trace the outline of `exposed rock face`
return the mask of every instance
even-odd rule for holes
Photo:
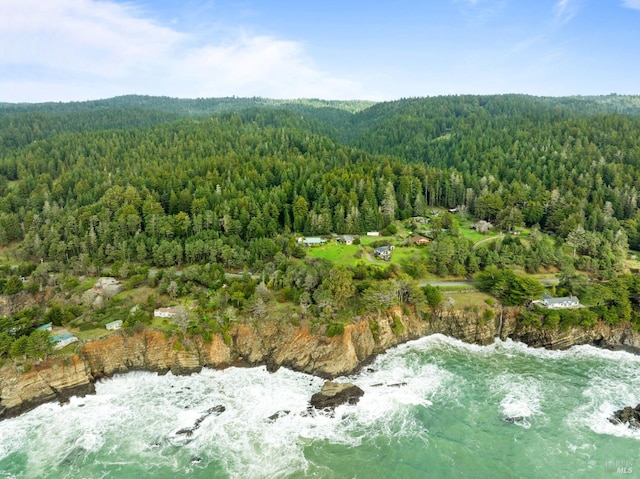
[[[310,405],[317,409],[333,409],[338,406],[344,404],[356,404],[364,394],[364,391],[356,385],[349,383],[341,383],[326,381],[322,387],[320,392],[314,394],[311,398]]]
[[[540,347],[555,350],[566,349],[575,345],[589,344],[610,349],[620,349],[635,353],[640,353],[640,334],[633,329],[629,323],[623,323],[613,326],[600,321],[594,328],[573,327],[566,330],[556,329],[542,329],[520,324],[517,320],[519,308],[505,308],[503,318],[503,326],[500,336],[503,340],[507,338],[522,342],[532,347]]]
[[[640,403],[634,408],[628,406],[622,409],[615,412],[612,418],[608,419],[614,424],[626,424],[630,427],[636,429],[640,429]]]
[[[86,343],[77,354],[69,357],[56,357],[36,364],[26,372],[22,372],[13,365],[7,365],[0,369],[0,419],[15,416],[40,404],[56,400],[63,401],[74,395],[82,395],[95,392],[94,382],[99,379],[134,370],[145,370],[163,373],[170,371],[176,374],[185,374],[200,371],[203,366],[216,367],[225,367],[231,363],[231,349],[217,336],[210,343],[206,343],[198,338],[178,344],[177,338],[165,335],[157,331],[145,330],[130,336],[124,333],[118,333],[104,339]]]
[[[70,396],[82,396],[95,392],[93,380],[85,362],[75,355],[71,357],[57,358],[48,360],[35,364],[25,372],[20,371],[13,365],[7,365],[0,369],[0,418],[11,417],[17,415],[45,402],[55,401],[66,402]]]
[[[35,307],[44,307],[53,295],[53,289],[45,289],[43,290],[32,294],[27,291],[22,291],[14,295],[0,295],[0,317],[9,317],[25,309]]]
[[[534,328],[517,323],[518,308],[511,308],[497,311],[495,320],[484,322],[476,311],[450,311],[424,318],[414,313],[407,314],[399,307],[365,318],[345,326],[344,334],[330,338],[321,333],[314,333],[307,327],[298,327],[269,320],[250,324],[238,324],[230,333],[231,341],[228,345],[217,335],[210,343],[198,338],[179,339],[158,331],[144,330],[135,333],[120,331],[107,338],[86,343],[75,356],[42,361],[24,373],[10,364],[0,369],[0,419],[18,414],[39,404],[77,394],[93,392],[93,382],[101,378],[133,370],[146,370],[161,373],[187,374],[198,371],[203,367],[223,368],[232,364],[266,365],[271,372],[282,366],[329,379],[354,372],[377,354],[400,343],[434,333],[441,333],[471,343],[486,345],[492,343],[499,332],[502,339],[509,337],[536,347],[555,349],[567,348],[575,344],[592,344],[611,348],[620,347],[640,351],[640,335],[626,323],[614,327],[604,324],[589,329],[573,328],[566,331]]]

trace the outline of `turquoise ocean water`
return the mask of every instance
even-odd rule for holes
[[[640,357],[583,346],[560,352],[533,349],[507,340],[487,347],[468,345],[438,334],[391,349],[358,375],[337,379],[357,383],[366,393],[357,405],[339,407],[334,414],[308,413],[307,401],[323,384],[321,379],[283,369],[270,375],[264,368],[211,370],[187,377],[159,376],[149,373],[129,373],[98,384],[96,396],[72,399],[68,405],[47,404],[17,418],[0,422],[0,478],[275,478],[583,478],[640,477],[640,432],[613,425],[607,419],[615,409],[640,402]],[[210,409],[221,404],[226,410],[206,415]],[[178,432],[192,428],[192,435]],[[280,411],[279,418],[268,419]]]

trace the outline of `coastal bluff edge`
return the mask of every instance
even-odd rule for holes
[[[343,334],[331,337],[311,331],[308,327],[267,320],[251,323],[238,323],[231,330],[226,342],[216,334],[209,343],[198,337],[182,337],[147,328],[120,331],[103,339],[86,342],[73,355],[55,356],[27,365],[9,363],[0,368],[0,420],[16,416],[46,402],[65,401],[72,397],[95,393],[95,382],[119,373],[142,370],[164,374],[170,371],[174,374],[191,374],[205,367],[222,369],[231,366],[266,366],[270,372],[283,367],[329,379],[353,373],[368,363],[377,355],[403,342],[438,333],[473,344],[488,345],[497,337],[523,342],[529,346],[551,349],[565,349],[575,345],[588,344],[611,349],[621,349],[636,353],[640,352],[640,334],[627,323],[611,326],[602,322],[591,328],[573,327],[565,330],[536,328],[518,323],[519,308],[504,308],[494,320],[484,322],[478,313],[467,311],[447,311],[421,318],[411,311],[399,307],[361,318],[345,326]]]

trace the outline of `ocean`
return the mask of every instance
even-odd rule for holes
[[[547,351],[506,340],[485,347],[466,344],[439,334],[404,344],[386,352],[358,374],[336,380],[353,382],[366,392],[357,405],[340,406],[331,414],[307,410],[309,398],[324,384],[322,379],[284,369],[269,374],[264,367],[208,370],[189,376],[158,375],[144,372],[128,373],[96,384],[97,395],[71,399],[67,405],[45,404],[19,417],[0,422],[0,478],[292,478],[586,478],[640,477],[640,432],[607,421],[615,409],[640,403],[640,357],[628,353],[603,350],[588,346],[578,346],[565,351]]]

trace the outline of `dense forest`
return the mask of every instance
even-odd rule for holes
[[[609,280],[622,272],[629,248],[640,251],[640,215],[637,202],[640,185],[640,98],[624,96],[553,98],[505,95],[420,98],[374,104],[366,102],[282,101],[237,98],[186,100],[131,96],[84,103],[25,105],[0,104],[0,246],[18,245],[15,260],[33,265],[25,272],[43,280],[50,271],[92,275],[106,265],[201,268],[193,275],[206,287],[220,287],[223,272],[249,270],[275,280],[270,283],[275,289],[292,288],[295,301],[318,305],[323,301],[315,289],[343,271],[301,260],[306,254],[295,238],[302,235],[361,234],[374,230],[393,234],[397,223],[430,216],[435,207],[461,212],[507,233],[521,227],[532,228],[532,240],[524,242],[515,237],[476,248],[458,232],[449,212],[433,218],[427,265],[408,262],[403,272],[414,279],[425,273],[465,276],[496,266],[533,272],[552,267],[566,272],[563,284],[568,292],[576,270]],[[0,284],[7,295],[23,288],[16,271],[5,268]],[[350,278],[392,277],[394,272],[363,273],[362,268],[349,271]],[[328,286],[333,297],[340,297],[339,288]],[[276,268],[290,275],[272,276]],[[245,295],[248,299],[255,290],[255,283]]]
[[[236,269],[251,265],[284,250],[278,239],[293,232],[301,234],[357,233],[386,228],[393,220],[425,215],[430,206],[462,207],[477,217],[509,228],[524,224],[574,241],[582,252],[606,257],[604,249],[627,245],[640,250],[638,194],[640,183],[640,118],[635,97],[610,97],[608,102],[591,99],[549,99],[521,96],[463,97],[404,100],[378,104],[352,114],[331,105],[257,108],[259,101],[237,100],[237,112],[204,116],[205,107],[199,108],[197,117],[185,117],[193,100],[173,100],[131,97],[79,105],[5,106],[0,109],[0,142],[4,149],[0,162],[0,245],[20,239],[27,257],[60,262],[78,261],[107,263],[126,258],[159,266],[214,261]],[[230,109],[234,100],[220,101],[220,109]],[[224,254],[225,247],[234,248],[234,254]]]

